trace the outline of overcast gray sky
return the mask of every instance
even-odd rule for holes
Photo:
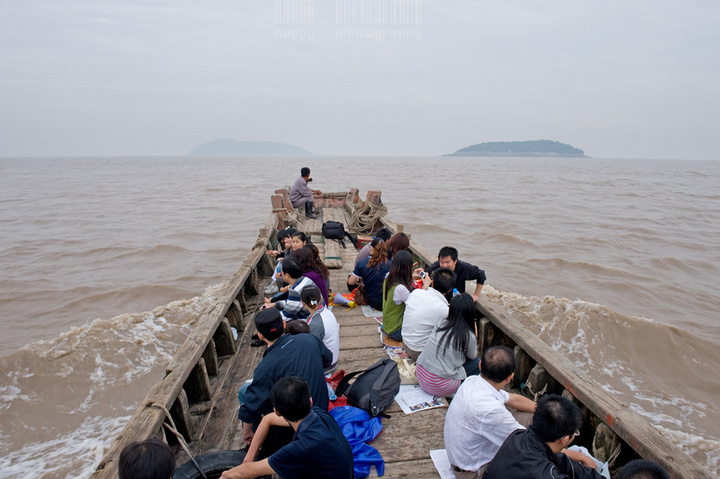
[[[716,0],[597,0],[476,0],[472,1],[388,0],[213,0],[195,1],[125,0],[2,0],[0,7],[0,156],[129,155],[183,155],[196,145],[219,138],[288,142],[318,154],[433,156],[485,141],[552,139],[571,144],[593,157],[720,159],[720,93],[720,3]],[[381,16],[376,5],[401,8],[398,16]]]

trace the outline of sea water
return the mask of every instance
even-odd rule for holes
[[[720,473],[720,382],[718,375],[720,336],[718,321],[720,266],[720,162],[577,159],[336,157],[282,158],[177,158],[66,158],[0,159],[0,467],[2,477],[88,477],[150,386],[162,377],[166,364],[192,328],[198,314],[209,305],[248,252],[270,211],[270,196],[275,188],[292,184],[302,166],[312,167],[313,187],[324,191],[381,190],[391,217],[433,254],[445,244],[459,248],[461,258],[485,268],[488,278],[483,294],[568,358],[580,370],[684,448],[713,473]]]

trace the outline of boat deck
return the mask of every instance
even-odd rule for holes
[[[265,347],[256,348],[250,347],[251,335],[257,331],[250,325],[241,335],[238,345],[238,353],[221,362],[218,375],[211,382],[213,400],[191,406],[192,417],[206,422],[206,427],[197,428],[205,431],[202,438],[198,438],[190,445],[194,455],[220,450],[237,450],[243,448],[241,426],[237,416],[237,391],[244,381],[252,376],[254,369],[261,359]],[[381,454],[385,462],[385,478],[435,478],[439,477],[429,454],[430,449],[444,449],[443,428],[446,408],[438,408],[405,415],[396,402],[386,411],[391,417],[382,419],[384,430],[372,444]],[[340,325],[340,351],[338,368],[350,372],[367,368],[378,360],[387,357],[380,341],[377,321],[372,317],[366,317],[359,306],[350,310],[342,306],[334,306],[333,311]],[[346,281],[353,268],[357,250],[345,240],[347,248],[343,249],[336,241],[328,240],[327,247],[319,231],[322,221],[316,220],[305,223],[300,229],[311,235],[311,239],[319,248],[321,257],[328,257],[327,263],[333,263],[341,268],[331,269],[330,285],[334,292],[347,293]],[[334,219],[346,223],[345,208],[324,208],[322,217],[325,221]],[[248,314],[257,309],[261,298],[248,303]],[[188,458],[182,451],[178,456],[178,465],[186,462]],[[378,477],[373,467],[369,477]]]

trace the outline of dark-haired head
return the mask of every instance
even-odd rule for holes
[[[462,293],[457,295],[450,301],[447,321],[437,330],[442,333],[438,344],[438,348],[443,347],[444,353],[449,348],[456,351],[465,352],[471,339],[474,338],[474,332],[475,302],[470,294]]]
[[[449,257],[452,261],[457,261],[458,257],[458,251],[456,248],[448,246],[444,246],[446,247],[441,248],[438,254],[438,259],[447,258]]]
[[[293,335],[305,333],[309,333],[310,331],[309,325],[305,322],[301,320],[291,320],[286,323],[285,330],[287,334]]]
[[[292,280],[296,280],[301,277],[303,273],[301,264],[295,257],[284,258],[281,267],[283,274],[288,274]]]
[[[308,240],[306,235],[303,232],[297,231],[296,232],[292,234],[292,241],[293,249],[295,250],[299,249],[307,244]]]
[[[388,261],[387,250],[385,241],[380,239],[376,237],[371,244],[371,254],[370,258],[368,262],[368,267],[375,267],[379,270],[380,266]]]
[[[322,296],[320,291],[318,287],[313,283],[303,288],[300,294],[302,303],[304,303],[308,309],[316,310],[321,304],[322,302]]]
[[[456,274],[451,270],[447,268],[437,268],[432,274],[432,287],[444,295],[452,291],[455,285],[456,281]]]
[[[658,464],[653,461],[638,459],[629,462],[623,467],[617,477],[617,479],[670,479],[669,474]]]
[[[412,280],[412,273],[413,259],[412,254],[407,251],[398,251],[391,264],[385,284],[385,289],[384,296],[387,300],[388,293],[394,285],[403,284],[409,291],[413,291]]]
[[[378,238],[384,241],[386,241],[390,239],[392,235],[392,231],[385,227],[382,227],[376,231],[374,235],[375,238]]]
[[[573,436],[576,431],[579,430],[582,424],[582,414],[580,408],[570,400],[561,396],[554,394],[547,394],[540,397],[537,403],[537,407],[530,427],[540,438],[544,442],[551,443],[568,436]]]
[[[485,349],[482,354],[480,367],[482,377],[495,383],[502,383],[510,377],[514,373],[516,366],[516,359],[513,350],[505,346],[496,346]]]
[[[271,389],[271,402],[273,406],[280,415],[287,420],[292,422],[304,419],[311,412],[311,398],[308,384],[303,378],[296,376],[287,376],[278,380]]]
[[[410,247],[410,241],[406,234],[401,232],[392,236],[386,243],[388,251],[388,259],[394,259],[394,255],[399,251],[406,250]]]
[[[301,248],[293,250],[292,256],[300,262],[303,274],[313,271],[317,272],[322,277],[327,280],[329,277],[329,271],[319,258],[315,246],[310,244],[307,244]]]
[[[170,479],[173,475],[175,468],[175,458],[169,446],[163,442],[157,439],[148,439],[144,441],[131,443],[122,450],[118,461],[119,475],[119,479]]]
[[[310,175],[310,169],[307,167],[302,167],[301,170],[301,177],[306,177]]]

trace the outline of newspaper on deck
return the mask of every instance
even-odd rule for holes
[[[441,407],[447,407],[447,403],[444,397],[439,397],[429,394],[422,390],[420,386],[416,385],[401,385],[398,393],[394,399],[398,403],[405,414],[411,414],[419,411]]]
[[[441,478],[442,479],[456,479],[450,463],[445,448],[440,450],[430,450],[430,456]]]

